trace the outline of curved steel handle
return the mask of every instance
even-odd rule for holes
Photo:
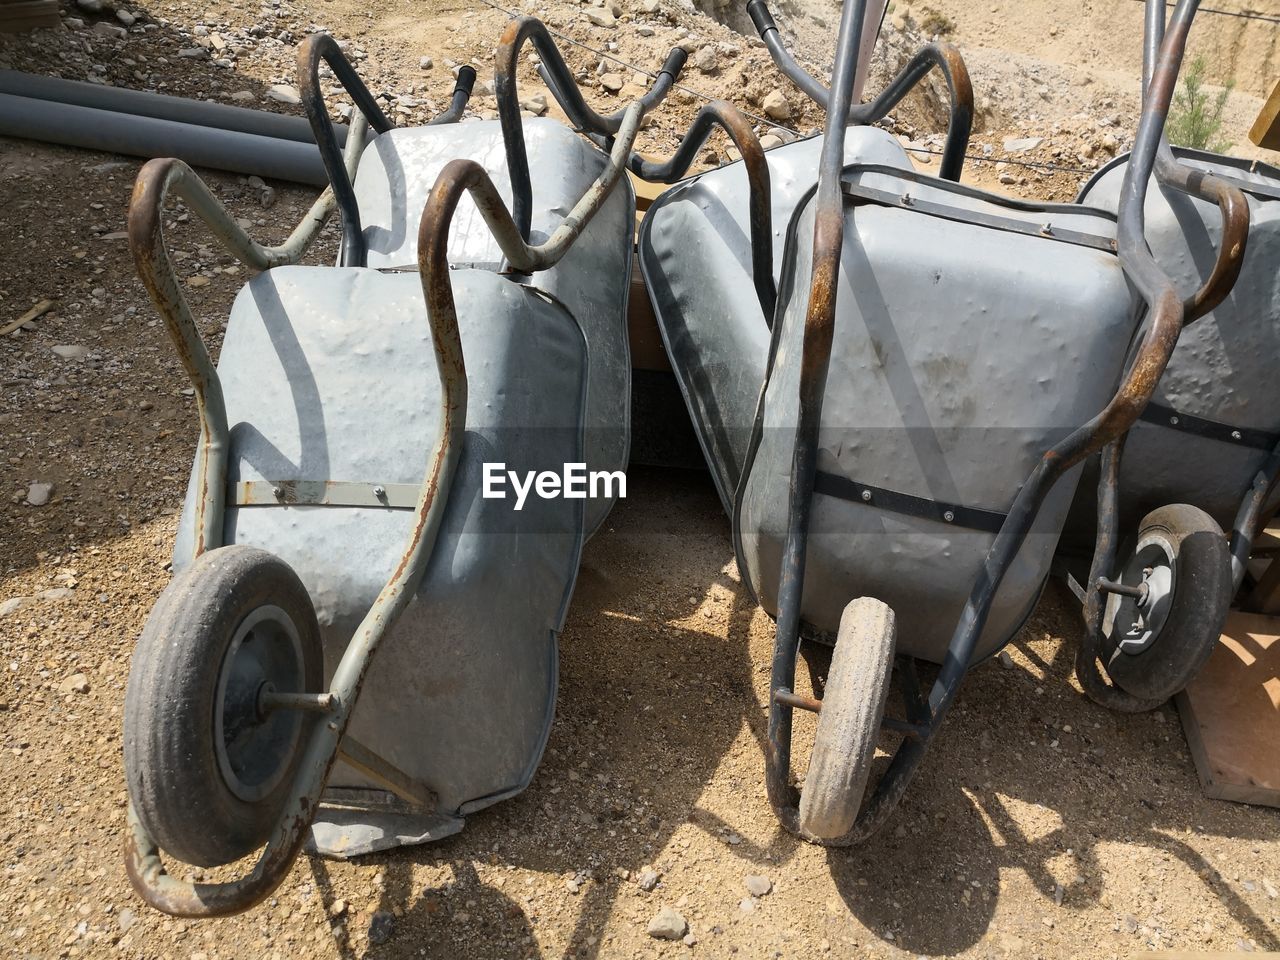
[[[635,153],[631,156],[628,166],[636,176],[649,181],[672,183],[684,177],[716,126],[723,130],[740,151],[748,179],[748,202],[753,284],[767,324],[772,325],[776,300],[776,290],[773,274],[773,248],[770,175],[764,151],[750,123],[738,109],[724,101],[714,101],[700,109],[672,156],[661,162],[647,159]]]
[[[877,97],[867,103],[852,106],[846,113],[846,123],[850,125],[869,125],[882,119],[935,67],[943,74],[948,86],[950,101],[947,137],[940,166],[940,177],[959,181],[971,131],[974,112],[974,94],[967,67],[958,49],[951,44],[939,43],[924,46]],[[778,68],[809,97],[825,109],[829,108],[830,90],[804,70],[785,47],[765,0],[749,0],[747,11]]]
[[[394,127],[330,34],[319,33],[308,36],[298,48],[296,60],[298,84],[302,102],[331,185],[342,220],[341,264],[348,266],[365,266],[367,254],[356,197],[325,102],[319,79],[319,65],[322,60],[327,63],[338,80],[351,96],[356,108],[367,120],[376,133],[384,133]]]
[[[201,429],[195,472],[197,477],[194,555],[222,544],[228,427],[220,382],[169,257],[163,231],[163,208],[169,192],[177,193],[237,259],[258,271],[298,262],[334,209],[334,192],[326,187],[285,243],[267,248],[254,241],[186,163],[170,157],[150,160],[137,175],[128,212],[128,240],[138,274],[158,311],[194,388]]]
[[[959,182],[972,127],[974,111],[974,95],[970,76],[960,51],[950,43],[928,44],[919,50],[912,59],[874,100],[854,107],[848,112],[848,123],[854,125],[868,125],[883,119],[935,66],[941,72],[948,86],[950,101],[948,127],[940,168],[940,177]]]
[[[438,290],[433,292],[425,271],[422,278],[436,366],[441,386],[441,422],[437,440],[429,454],[408,541],[393,572],[355,632],[336,668],[330,690],[330,709],[313,725],[283,814],[249,876],[223,883],[192,883],[168,875],[157,847],[130,804],[126,842],[126,867],[132,886],[146,902],[167,913],[190,917],[222,916],[246,910],[270,894],[284,879],[301,848],[333,766],[376,649],[416,591],[434,549],[463,442],[467,405],[466,370],[455,312],[442,308]],[[420,225],[420,243],[437,242],[437,232],[447,239],[447,221],[436,231],[430,202]],[[159,163],[146,185],[166,184],[164,175],[180,166],[194,182],[200,182],[178,161],[152,161],[143,172]],[[188,333],[195,334],[188,311],[179,320],[186,325],[175,339],[187,363]],[[273,251],[253,246],[257,264],[261,270],[281,260]],[[215,389],[217,379],[197,334],[196,367],[208,366]],[[212,489],[220,502],[225,484],[220,479]],[[155,210],[155,204],[140,204],[141,210]]]
[[[454,89],[452,93],[449,107],[426,124],[427,126],[442,125],[457,122],[461,117],[472,94],[476,77],[476,70],[469,65],[463,65],[459,67]]]
[[[586,104],[559,50],[544,24],[533,17],[520,17],[510,22],[502,35],[495,60],[495,93],[503,135],[513,200],[512,214],[522,240],[528,242],[532,216],[532,190],[517,89],[517,69],[519,52],[525,42],[531,43],[541,57],[543,78],[571,121],[582,130],[614,135],[618,133],[629,108],[607,117],[601,116]],[[663,71],[646,94],[639,101],[641,116],[666,97],[686,57],[685,51],[675,48],[670,53]]]
[[[1222,234],[1217,257],[1210,275],[1196,292],[1184,301],[1185,326],[1213,311],[1228,296],[1240,274],[1249,238],[1250,212],[1247,198],[1241,190],[1208,172],[1199,170],[1177,161],[1166,144],[1162,144],[1156,163],[1155,173],[1158,181],[1189,195],[1217,204],[1223,219]]]

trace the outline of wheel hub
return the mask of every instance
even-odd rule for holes
[[[301,645],[295,625],[282,608],[265,605],[254,610],[240,624],[225,657],[221,671],[212,730],[220,773],[231,792],[246,802],[255,802],[270,793],[285,775],[300,732],[301,715],[291,710],[263,711],[260,705],[263,691],[301,691],[305,682]]]
[[[1108,597],[1106,622],[1109,626],[1108,635],[1113,644],[1125,654],[1134,655],[1144,651],[1156,642],[1169,614],[1176,578],[1173,546],[1162,537],[1154,534],[1141,539],[1122,572],[1118,582],[1137,595],[1112,594]]]

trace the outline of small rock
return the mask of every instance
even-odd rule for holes
[[[137,19],[133,13],[123,9],[117,9],[115,15],[117,20],[126,28],[134,25]]]
[[[87,694],[90,689],[88,678],[85,673],[78,673],[72,675],[61,682],[58,689],[60,694]]]
[[[1268,878],[1264,877],[1261,880],[1262,886],[1268,897],[1272,899],[1276,899],[1280,897],[1280,893],[1272,882]],[[0,610],[2,610],[2,606],[0,606]]]
[[[92,32],[105,36],[112,37],[119,39],[127,36],[127,31],[124,27],[104,21],[93,24]]]
[[[246,102],[255,99],[255,96],[253,92],[248,90],[242,90],[231,93],[229,98],[234,101]]]
[[[660,12],[661,7],[660,0],[637,0],[636,8],[639,12],[652,15]]]
[[[537,116],[541,116],[545,115],[548,109],[548,103],[545,95],[540,93],[532,97],[520,101],[521,108]]]
[[[999,175],[999,183],[1006,185],[1011,185],[1017,182],[1015,177],[1011,174],[1006,172]]]
[[[689,933],[684,936],[682,941],[686,946],[691,947],[695,946],[698,942],[696,937],[691,933]]]
[[[1006,669],[1014,669],[1014,663],[1011,656],[1007,650],[1001,650],[998,657],[1001,666]]]
[[[343,916],[347,912],[348,906],[347,902],[343,899],[338,899],[333,902],[329,909],[329,915],[335,918]]]
[[[759,898],[767,895],[773,890],[773,884],[766,876],[760,875],[747,875],[744,880],[746,888],[752,897]]]
[[[610,10],[595,7],[586,9],[585,15],[589,22],[596,26],[610,28],[616,26],[616,19]]]
[[[61,600],[68,599],[74,596],[74,589],[70,587],[58,587],[42,591],[37,595],[40,600]]]
[[[301,103],[300,93],[295,86],[284,84],[277,84],[268,87],[265,97],[276,102],[289,105],[297,105]]]
[[[616,93],[620,91],[624,85],[625,81],[621,75],[614,73],[605,73],[599,77],[601,87],[612,93]]]
[[[688,925],[685,919],[671,907],[665,905],[648,925],[647,930],[649,936],[659,939],[670,940],[681,940],[688,931]]]
[[[420,57],[419,66],[422,71],[430,70],[433,66],[433,61],[431,57],[427,56]]]
[[[34,482],[29,485],[26,496],[26,502],[32,506],[43,506],[47,504],[51,498],[54,487],[52,483],[46,482]]]
[[[395,920],[394,915],[388,911],[376,911],[371,918],[368,931],[368,939],[370,944],[379,945],[388,941],[393,933]]]
[[[739,910],[744,913],[752,913],[755,909],[755,900],[751,897],[745,897],[739,903]]]
[[[194,288],[202,287],[206,285],[210,282],[208,278],[200,275],[195,275],[187,279],[187,285]]]
[[[117,916],[117,923],[121,932],[127,932],[132,927],[136,920],[135,913],[131,910],[126,908],[121,910]]]
[[[103,0],[75,0],[76,7],[85,12],[95,14],[103,12]]]
[[[640,874],[637,880],[637,884],[644,892],[652,892],[656,887],[660,879],[660,875],[655,870],[644,870]]]
[[[1033,149],[1038,146],[1043,142],[1043,138],[1033,137],[1025,138],[1005,138],[1003,142],[1003,147],[1005,152],[1012,153],[1024,152]]]
[[[699,48],[692,58],[692,63],[694,67],[704,74],[710,74],[715,72],[719,69],[718,59],[715,48],[709,45]]]
[[[730,845],[735,846],[742,844],[742,837],[734,832],[727,835],[727,841]]]
[[[774,89],[763,100],[762,107],[767,117],[780,122],[785,122],[791,118],[791,109],[785,96],[780,89]]]
[[[183,48],[179,50],[178,55],[180,58],[193,59],[208,59],[208,52],[204,47],[196,46],[195,47]]]
[[[646,25],[641,25],[636,27],[636,35],[643,37],[651,37],[655,35],[655,31],[654,28]]]
[[[28,596],[15,596],[0,602],[0,619],[16,612],[31,602],[32,597]]]
[[[1101,144],[1102,148],[1108,152],[1114,155],[1119,148],[1119,140],[1115,135],[1108,133],[1102,137]]]
[[[1128,933],[1133,934],[1137,932],[1138,928],[1138,920],[1131,914],[1126,914],[1122,920],[1122,928]]]
[[[783,141],[778,137],[771,134],[766,134],[760,138],[760,144],[763,150],[768,150],[783,145]]]

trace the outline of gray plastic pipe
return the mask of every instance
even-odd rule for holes
[[[21,97],[152,118],[304,143],[314,143],[311,127],[306,117],[285,115],[142,91],[31,74],[10,70],[0,70],[0,93]],[[345,143],[346,125],[334,125],[340,147]]]
[[[313,142],[303,142],[201,125],[0,93],[0,135],[142,157],[176,157],[192,165],[324,187],[329,182],[318,149]]]

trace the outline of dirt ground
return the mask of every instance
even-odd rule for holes
[[[633,469],[628,495],[588,547],[562,644],[558,712],[546,758],[526,793],[470,818],[463,834],[437,844],[348,863],[302,860],[272,900],[240,918],[185,922],[151,912],[131,893],[120,862],[125,799],[120,756],[121,709],[133,641],[168,576],[168,560],[195,436],[194,404],[177,359],[136,277],[121,230],[137,160],[1,138],[0,328],[47,298],[53,307],[0,340],[0,897],[0,956],[185,958],[404,957],[1126,957],[1156,949],[1280,951],[1280,813],[1204,799],[1174,710],[1127,718],[1100,710],[1079,693],[1069,662],[1080,619],[1070,597],[1052,587],[1011,648],[1011,661],[976,668],[896,817],[880,835],[854,851],[828,851],[799,843],[778,827],[764,797],[762,751],[772,626],[739,585],[726,521],[706,473]],[[452,89],[447,60],[474,61],[484,70],[507,16],[475,0],[365,5],[348,0],[174,1],[159,7],[127,6],[138,20],[123,40],[92,25],[117,22],[110,10],[65,9],[84,25],[0,40],[0,65],[290,111],[264,96],[269,85],[292,83],[294,43],[316,26],[350,41],[362,72],[404,123],[425,121]],[[1141,7],[1130,0],[1086,0],[1073,20],[1057,24],[1050,0],[936,0],[987,101],[967,177],[1019,195],[1065,200],[1132,130]],[[663,1],[660,16],[625,11],[617,29],[589,26],[572,3],[525,3],[563,33],[649,70],[678,39],[716,47],[717,69],[688,72],[683,84],[760,114],[762,98],[781,83],[757,45],[696,11]],[[179,207],[165,227],[202,329],[213,344],[245,272]],[[1240,145],[1275,65],[1275,26],[1204,18],[1206,44],[1239,51],[1227,134]],[[310,203],[312,191],[277,183],[266,190],[235,175],[206,173],[218,196],[258,238],[277,243]],[[815,6],[779,11],[809,63],[824,65],[836,12]],[[894,117],[894,131],[923,150],[937,147],[936,98],[918,100]],[[680,94],[645,134],[645,150],[667,153],[700,101]],[[645,927],[664,905],[687,919],[692,943],[655,941]],[[925,8],[890,11],[899,48],[919,39]],[[792,94],[789,129],[810,130],[821,117]],[[598,55],[574,51],[570,61],[595,84]],[[337,233],[330,226],[310,260],[331,262]],[[1006,151],[1006,138],[1044,137],[1034,150]],[[997,164],[1028,160],[1070,167],[1066,172]],[[1280,15],[1280,0],[1255,0],[1250,9]],[[769,893],[751,895],[746,877],[767,877]],[[603,107],[615,100],[596,85],[587,97]],[[726,146],[718,140],[703,162],[723,162]],[[801,716],[798,742],[813,734]]]

